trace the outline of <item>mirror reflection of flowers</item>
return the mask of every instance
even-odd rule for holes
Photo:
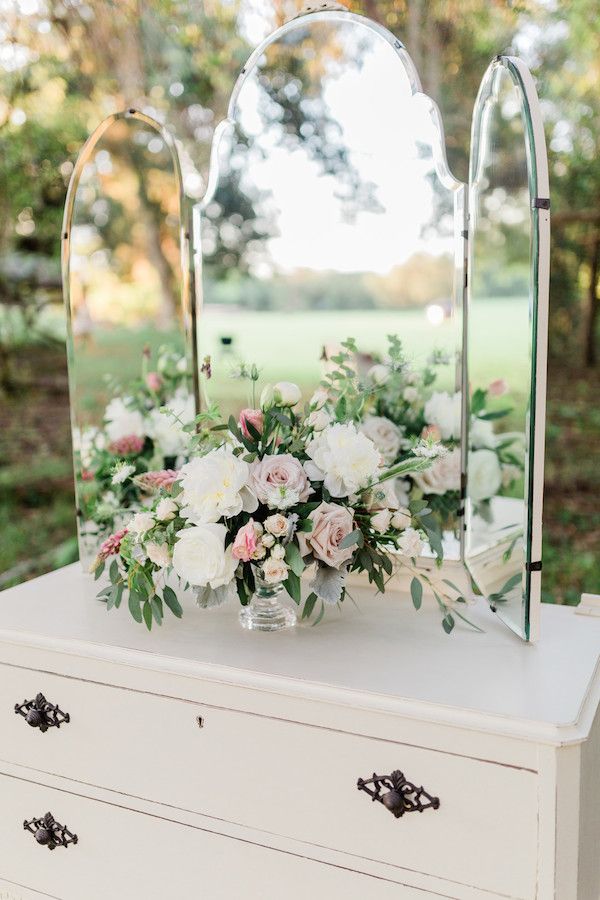
[[[442,351],[433,351],[422,370],[415,370],[404,355],[401,344],[396,336],[389,336],[388,354],[369,369],[368,377],[374,389],[362,421],[361,430],[371,438],[390,465],[400,461],[415,453],[432,456],[432,465],[425,471],[411,473],[395,482],[394,489],[399,500],[413,511],[429,507],[435,524],[431,529],[430,547],[438,554],[442,535],[449,542],[458,537],[458,511],[460,504],[461,462],[460,442],[461,430],[461,392],[443,390],[443,383],[451,380],[453,374],[447,370],[454,358]],[[511,491],[522,473],[523,459],[519,447],[519,435],[512,433],[496,434],[495,424],[511,414],[509,408],[499,409],[490,401],[507,393],[509,387],[503,379],[497,379],[487,389],[474,391],[471,403],[469,471],[470,475],[470,494],[480,512],[494,495]]]
[[[345,577],[352,572],[366,572],[369,581],[383,594],[396,566],[411,572],[413,602],[418,608],[428,576],[416,571],[415,560],[430,531],[429,510],[424,516],[403,507],[390,487],[396,478],[427,472],[432,464],[431,452],[406,453],[402,461],[392,464],[358,424],[372,392],[371,384],[362,384],[350,362],[356,351],[354,340],[347,340],[312,398],[302,408],[300,388],[287,381],[263,388],[257,405],[257,367],[243,367],[242,377],[249,379],[253,404],[224,423],[217,407],[211,406],[197,417],[195,431],[186,431],[188,462],[182,466],[174,483],[158,489],[151,507],[137,514],[103,548],[93,566],[99,578],[109,558],[110,584],[100,592],[109,608],[119,606],[126,595],[130,613],[140,622],[161,624],[166,608],[181,617],[180,588],[189,585],[200,607],[211,607],[236,598],[244,606],[250,602],[258,586],[281,585],[302,611],[302,618],[320,621],[327,608],[341,604],[349,593]],[[456,606],[466,601],[454,590],[437,597],[446,631],[452,630]],[[432,442],[423,442],[428,452]]]
[[[78,497],[84,530],[95,554],[102,539],[112,532],[119,530],[130,510],[142,507],[156,488],[151,474],[156,471],[159,481],[169,478],[186,460],[187,439],[184,430],[185,424],[194,420],[194,403],[189,388],[189,374],[185,357],[165,345],[157,354],[156,368],[151,367],[151,355],[147,349],[143,354],[140,376],[125,387],[117,384],[110,385],[113,396],[105,408],[100,428],[87,427],[75,434],[76,470],[79,474]],[[168,405],[169,413],[162,412]]]

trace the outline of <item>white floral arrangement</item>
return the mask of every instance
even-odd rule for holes
[[[126,387],[112,385],[114,394],[104,410],[101,427],[89,427],[74,432],[74,449],[78,487],[78,504],[83,526],[98,549],[99,541],[118,528],[131,511],[142,507],[158,483],[170,480],[170,476],[186,459],[188,439],[183,429],[185,423],[194,421],[195,412],[193,397],[189,389],[189,376],[186,358],[165,345],[158,352],[156,369],[150,369],[150,353],[146,349],[143,354],[141,376]]]
[[[99,579],[108,561],[110,583],[99,592],[109,608],[119,607],[124,596],[135,621],[161,625],[166,607],[177,617],[182,616],[181,591],[190,588],[201,607],[212,607],[236,598],[246,607],[256,591],[257,582],[283,586],[306,620],[321,621],[327,608],[342,604],[347,594],[346,576],[351,572],[363,572],[382,594],[396,566],[410,571],[413,605],[420,607],[425,583],[431,586],[429,577],[416,569],[415,561],[435,525],[425,504],[416,511],[401,505],[391,487],[396,479],[427,472],[438,453],[433,441],[429,441],[392,466],[371,438],[361,430],[360,421],[374,388],[362,385],[351,364],[357,347],[348,339],[311,400],[301,409],[301,389],[286,381],[263,389],[259,405],[243,410],[225,424],[214,406],[197,417],[195,434],[188,431],[188,462],[181,467],[172,483],[159,488],[150,507],[135,514],[123,529],[105,542],[92,568]],[[451,631],[465,599],[454,588],[442,593],[436,585],[435,593],[445,631]],[[258,372],[254,367],[245,371],[255,393]]]

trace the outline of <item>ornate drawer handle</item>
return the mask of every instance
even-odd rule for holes
[[[371,796],[372,800],[380,802],[397,818],[401,817],[408,812],[422,812],[428,808],[437,809],[441,806],[439,798],[431,796],[423,787],[418,787],[407,781],[401,771],[395,770],[390,775],[378,776],[374,772],[372,778],[364,780],[359,778],[357,784],[358,790],[362,790]]]
[[[61,724],[70,722],[70,717],[68,713],[63,713],[59,707],[48,702],[42,693],[38,693],[34,700],[25,701],[21,704],[15,704],[15,713],[24,717],[27,723],[32,727],[37,727],[41,732],[45,732],[51,727],[55,727],[59,728]]]
[[[47,846],[49,850],[53,850],[58,846],[66,847],[70,844],[78,844],[78,836],[69,831],[67,827],[59,824],[54,818],[52,814],[48,812],[41,818],[35,818],[29,821],[25,820],[23,824],[24,829],[34,835],[35,839],[41,845]]]

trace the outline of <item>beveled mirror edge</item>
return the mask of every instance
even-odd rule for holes
[[[196,304],[194,294],[193,254],[191,247],[191,210],[184,190],[180,159],[175,137],[165,126],[150,116],[134,108],[130,108],[109,115],[92,131],[79,152],[68,184],[63,215],[61,235],[61,273],[62,291],[66,320],[66,339],[69,391],[71,397],[75,396],[75,362],[72,355],[73,347],[73,336],[71,315],[70,278],[71,230],[75,200],[82,173],[100,140],[113,124],[120,120],[137,120],[157,132],[164,141],[169,150],[173,164],[173,171],[179,186],[178,197],[181,273],[181,305],[184,328],[185,353],[192,371],[195,410],[199,411],[197,349],[195,337],[196,333]],[[77,496],[77,461],[73,447],[73,461],[77,511],[79,507]],[[70,419],[72,436],[77,425],[74,419],[72,403],[70,405]]]
[[[524,630],[519,636],[530,642],[538,641],[540,631],[542,534],[546,406],[547,356],[549,299],[550,247],[549,174],[542,114],[534,78],[524,62],[513,56],[497,56],[485,72],[475,101],[471,134],[471,159],[467,202],[470,207],[472,186],[477,177],[477,167],[473,173],[473,152],[476,130],[481,127],[491,94],[489,85],[498,67],[505,68],[521,91],[526,114],[525,122],[528,138],[526,147],[530,178],[532,241],[531,287],[533,300],[532,328],[533,332],[532,349],[533,354],[530,396],[530,415],[528,441],[529,471],[527,490],[527,529],[525,563]],[[468,390],[464,390],[462,400],[462,432],[461,440],[465,486],[465,504],[468,475],[469,408]],[[463,310],[464,319],[463,340],[463,384],[468,386],[468,324],[470,293],[467,285]],[[468,567],[465,551],[466,519],[461,542],[464,563]],[[548,208],[534,206],[534,200],[548,200]],[[509,622],[505,621],[506,626],[515,630]],[[481,163],[479,153],[475,164]]]

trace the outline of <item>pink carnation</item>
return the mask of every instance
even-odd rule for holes
[[[110,443],[109,447],[109,451],[115,455],[122,456],[136,455],[140,453],[144,445],[144,438],[136,435],[132,434],[120,438]]]
[[[252,437],[248,429],[248,423],[260,434],[262,433],[264,423],[263,412],[258,409],[247,408],[240,411],[239,423],[241,430],[245,437],[252,439]]]
[[[180,474],[178,470],[165,469],[146,472],[139,475],[134,478],[134,483],[145,493],[151,494],[156,493],[161,489],[170,491],[173,485],[178,478]]]
[[[240,528],[237,534],[232,547],[232,554],[233,558],[244,562],[248,562],[253,558],[257,550],[257,536],[254,522],[251,518],[246,525]]]
[[[499,397],[505,395],[508,391],[509,388],[506,380],[502,378],[493,381],[489,384],[488,388],[488,392],[490,396]]]
[[[127,533],[127,529],[124,529],[108,537],[102,544],[97,558],[96,565],[101,561],[105,560],[109,557],[119,553],[122,541]]]
[[[146,374],[146,382],[147,386],[151,391],[158,392],[163,384],[163,380],[159,373],[153,371]]]

